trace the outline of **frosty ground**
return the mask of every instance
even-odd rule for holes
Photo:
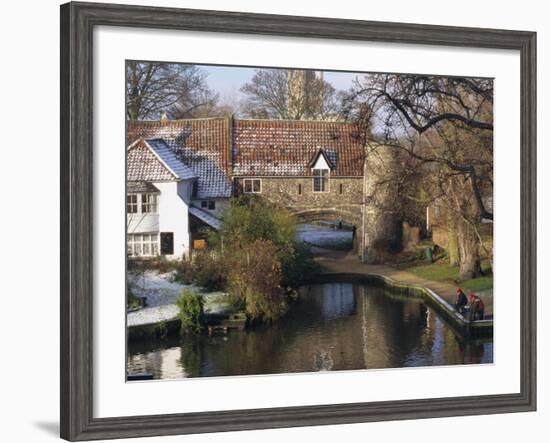
[[[128,272],[128,281],[135,296],[146,298],[146,307],[132,312],[127,312],[127,326],[134,326],[157,323],[161,321],[167,321],[176,318],[178,314],[178,309],[176,305],[176,299],[183,289],[187,289],[203,294],[205,305],[205,313],[221,313],[232,310],[227,294],[220,292],[206,292],[197,286],[182,284],[174,281],[175,271],[163,273],[153,270],[148,270],[141,273]],[[297,238],[307,244],[319,247],[333,249],[347,249],[351,244],[353,233],[349,231],[310,225],[299,225],[297,231]]]
[[[193,285],[185,285],[174,281],[175,271],[164,273],[160,273],[154,270],[148,270],[142,273],[128,273],[128,280],[131,285],[134,295],[146,298],[147,307],[127,313],[127,326],[133,326],[149,324],[170,320],[176,318],[178,314],[178,308],[175,303],[178,296],[184,288],[203,294],[205,305],[205,312],[212,313],[221,313],[230,309],[231,305],[227,298],[227,294],[220,292],[205,292]]]

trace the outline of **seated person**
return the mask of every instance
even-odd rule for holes
[[[457,297],[455,305],[455,309],[460,313],[462,313],[464,308],[468,303],[466,295],[464,293],[461,288],[457,288],[456,293],[457,293]]]

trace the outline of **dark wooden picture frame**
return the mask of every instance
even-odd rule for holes
[[[69,3],[61,6],[61,313],[61,437],[71,441],[84,440],[319,425],[435,417],[532,411],[536,409],[536,33],[530,32],[436,26],[305,17],[83,3]],[[93,28],[100,25],[111,26],[222,32],[283,36],[456,46],[461,47],[507,49],[519,51],[521,60],[521,309],[521,392],[510,394],[311,406],[142,416],[93,418],[93,237],[93,183],[92,104]]]

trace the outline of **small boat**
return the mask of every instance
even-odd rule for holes
[[[133,374],[127,374],[127,381],[135,381],[148,380],[152,380],[153,378],[153,374],[149,373],[135,373]]]

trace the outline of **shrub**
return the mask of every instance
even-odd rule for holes
[[[194,254],[193,259],[192,279],[195,284],[209,291],[221,290],[225,288],[226,284],[226,272],[222,263],[221,255],[214,251],[202,251]]]
[[[142,307],[142,299],[134,295],[130,282],[127,282],[127,309],[133,309],[137,308]]]
[[[287,306],[287,293],[281,285],[283,276],[277,249],[272,242],[264,240],[256,240],[245,249],[242,249],[232,256],[231,264],[228,268],[229,276],[228,280],[230,295],[244,304],[246,312],[252,320],[274,320],[286,312]]]
[[[281,259],[283,278],[283,286],[291,288],[300,283],[310,279],[319,272],[319,264],[314,259],[308,246],[300,242],[295,242],[292,249],[288,254],[284,254]]]
[[[264,240],[272,242],[279,251],[291,249],[295,239],[295,220],[286,210],[277,207],[255,196],[243,196],[233,200],[230,207],[224,214],[223,224],[219,234],[223,240],[218,243],[224,244],[225,248],[243,247],[257,240]]]
[[[198,333],[202,330],[204,317],[204,304],[203,297],[198,293],[183,289],[182,291],[176,300],[176,304],[179,309],[179,317],[181,324],[181,331],[184,333]]]
[[[193,282],[193,278],[195,271],[194,267],[191,261],[183,260],[178,263],[174,273],[173,273],[171,278],[173,282],[176,282],[182,284],[190,284]]]
[[[211,250],[195,253],[193,257],[193,282],[208,290],[227,290],[235,303],[243,306],[248,316],[254,320],[274,320],[286,311],[289,298],[297,284],[307,279],[318,269],[308,248],[296,242],[295,220],[289,212],[255,196],[242,196],[231,201],[231,206],[225,211],[221,229],[217,232],[209,232],[208,242]]]

